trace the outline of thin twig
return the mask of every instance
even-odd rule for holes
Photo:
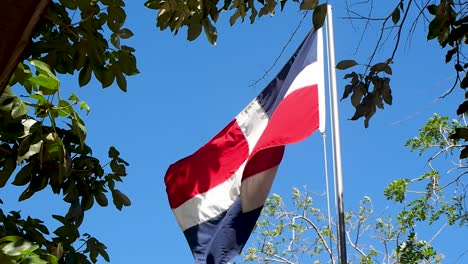
[[[248,86],[248,87],[252,87],[256,85],[261,81],[263,81],[266,77],[272,70],[275,67],[279,60],[282,56],[286,49],[289,45],[295,35],[302,24],[305,18],[308,13],[308,11],[306,11],[298,24],[295,29],[286,43],[283,47],[279,54],[276,58],[275,60],[265,73],[264,72],[263,76],[258,79],[253,83]]]

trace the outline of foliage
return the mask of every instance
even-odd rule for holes
[[[275,194],[268,199],[254,233],[255,240],[254,245],[243,251],[243,262],[268,263],[339,263],[336,250],[333,246],[336,242],[335,225],[328,223],[328,219],[320,209],[314,206],[314,197],[306,191],[301,191],[295,188],[292,193],[292,209],[288,208],[280,196]],[[414,263],[439,263],[442,255],[437,253],[429,242],[418,239],[414,230],[409,230],[405,228],[397,221],[390,216],[385,216],[381,213],[374,212],[370,197],[364,197],[357,210],[347,212],[345,217],[347,227],[346,234],[348,249],[348,263],[403,263],[407,264]]]
[[[157,19],[157,27],[163,30],[168,29],[177,34],[181,28],[187,27],[187,39],[191,41],[199,37],[202,31],[204,31],[209,43],[216,44],[218,33],[214,25],[217,21],[221,13],[232,10],[232,14],[229,21],[232,27],[238,19],[244,20],[248,14],[250,23],[254,23],[256,19],[266,15],[274,15],[277,7],[282,11],[288,1],[266,0],[251,0],[247,1],[233,0],[226,0],[222,2],[217,0],[213,1],[191,0],[148,0],[144,5],[151,9],[158,10]],[[323,26],[326,13],[326,4],[319,4],[319,0],[303,0],[298,7],[302,10],[313,10],[313,23],[315,30]],[[300,0],[291,0],[297,4]]]
[[[44,220],[22,216],[19,211],[4,212],[0,208],[0,263],[95,263],[99,256],[109,262],[106,246],[89,234],[80,234],[80,227],[87,211],[93,207],[95,201],[101,207],[107,206],[111,195],[114,206],[119,210],[131,204],[129,198],[116,187],[116,182],[121,182],[126,175],[127,162],[123,160],[115,147],[109,147],[109,159],[104,162],[93,155],[92,148],[86,144],[87,132],[81,114],[90,112],[90,107],[74,93],[66,94],[57,74],[78,74],[78,84],[83,87],[91,81],[92,72],[103,88],[110,86],[115,80],[120,90],[127,91],[126,77],[138,73],[133,48],[121,44],[121,40],[130,38],[134,34],[123,26],[126,17],[123,0],[61,0],[50,3],[44,19],[38,28],[32,42],[25,52],[24,61],[20,62],[0,100],[0,189],[10,184],[24,188],[19,201],[30,199],[38,192],[50,190],[70,205],[65,215],[51,215],[61,224],[51,233]]]
[[[420,155],[429,155],[428,162],[429,171],[414,179],[400,179],[392,182],[385,190],[385,194],[387,198],[403,204],[405,208],[397,216],[402,225],[410,229],[414,225],[416,221],[427,221],[431,224],[443,217],[446,222],[450,225],[468,226],[468,214],[465,201],[466,197],[466,191],[464,183],[464,178],[466,174],[467,162],[463,153],[465,150],[465,145],[460,144],[460,138],[452,136],[462,129],[464,129],[462,124],[456,120],[449,121],[447,117],[441,117],[436,114],[420,129],[419,136],[408,140],[405,144],[413,151],[418,150]],[[443,157],[455,157],[461,157],[452,161],[453,167],[448,170],[448,174],[439,172],[446,167],[446,161],[440,159]]]
[[[468,42],[468,20],[467,11],[468,5],[467,1],[447,0],[431,0],[421,3],[411,0],[400,0],[382,17],[373,17],[371,13],[367,15],[362,15],[352,10],[347,10],[351,15],[347,18],[354,21],[364,21],[363,28],[368,28],[372,22],[380,25],[380,32],[375,44],[375,48],[371,53],[368,61],[359,63],[351,59],[346,59],[338,63],[336,67],[340,70],[346,70],[354,67],[354,71],[343,76],[350,81],[345,87],[342,99],[350,98],[351,103],[356,110],[351,119],[355,120],[365,117],[364,124],[368,128],[370,118],[375,114],[377,109],[383,109],[385,104],[392,105],[392,92],[390,82],[392,71],[390,65],[397,61],[397,53],[401,39],[404,33],[412,34],[420,19],[427,23],[427,40],[437,40],[441,49],[446,52],[445,63],[453,63],[456,76],[454,83],[449,93],[458,85],[462,90],[468,88],[468,62],[463,53],[463,49]],[[381,50],[385,40],[393,46],[389,55],[385,55],[379,62],[375,62],[378,55],[385,52]],[[355,8],[365,6],[364,10],[373,10],[374,1],[366,1],[354,4]],[[468,101],[464,101],[457,109],[458,116],[468,111]],[[457,138],[466,139],[460,135],[456,135]],[[363,30],[362,35],[367,33]],[[405,27],[410,29],[405,31]]]
[[[421,157],[428,155],[429,171],[414,179],[396,179],[383,190],[386,198],[394,202],[391,208],[397,208],[396,212],[375,214],[370,198],[366,197],[361,201],[358,210],[346,212],[346,226],[347,244],[353,251],[349,259],[353,263],[439,263],[443,255],[437,253],[431,242],[446,225],[457,225],[463,229],[468,227],[468,215],[466,205],[466,188],[463,182],[467,169],[466,159],[457,158],[464,149],[459,139],[451,136],[463,126],[459,121],[449,119],[435,114],[420,130],[419,135],[407,141],[406,146],[412,151],[418,151]],[[336,263],[337,259],[332,250],[336,237],[331,226],[322,211],[313,205],[313,196],[294,188],[292,198],[293,209],[288,209],[280,196],[274,195],[268,199],[255,230],[256,242],[254,246],[247,249],[244,253],[244,262],[254,261],[260,263],[292,263],[311,262],[312,260]],[[442,227],[427,241],[418,239],[418,232],[427,236],[427,230],[416,229],[423,224]],[[447,166],[446,157],[454,157],[453,166],[446,174],[439,171]]]

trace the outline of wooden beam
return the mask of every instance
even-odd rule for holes
[[[11,76],[22,58],[22,55],[25,48],[30,42],[36,26],[51,0],[1,0],[0,3],[0,95],[2,94]]]

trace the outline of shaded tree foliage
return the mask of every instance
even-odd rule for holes
[[[109,262],[106,246],[90,234],[81,234],[79,229],[87,213],[96,203],[100,206],[108,206],[110,198],[118,210],[131,204],[129,198],[117,188],[116,183],[121,182],[126,175],[126,162],[115,147],[109,147],[108,159],[101,160],[93,155],[92,147],[86,144],[87,131],[81,115],[90,111],[90,107],[74,93],[66,94],[60,82],[60,74],[76,75],[78,86],[86,86],[94,75],[104,88],[115,82],[121,90],[127,91],[126,77],[138,74],[133,48],[123,45],[121,41],[134,35],[129,29],[123,27],[126,17],[123,0],[62,0],[51,2],[31,41],[0,99],[0,189],[12,184],[23,189],[18,201],[30,199],[38,192],[50,191],[69,204],[69,210],[62,215],[51,215],[60,225],[56,230],[49,230],[43,220],[21,215],[20,211],[5,212],[0,208],[0,263],[95,263],[99,256]]]

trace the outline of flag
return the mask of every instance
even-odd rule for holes
[[[241,252],[253,229],[270,190],[275,175],[284,153],[285,145],[303,140],[316,130],[324,128],[324,76],[322,34],[320,30],[310,32],[300,46],[279,73],[255,99],[242,111],[217,135],[193,154],[172,164],[168,169],[165,176],[166,189],[170,206],[186,238],[197,264],[215,264],[226,263]]]

